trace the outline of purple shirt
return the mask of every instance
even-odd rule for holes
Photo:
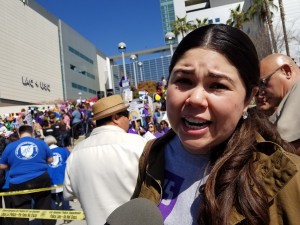
[[[137,134],[139,133],[133,128],[129,128],[128,133]]]

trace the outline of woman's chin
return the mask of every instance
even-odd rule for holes
[[[211,147],[210,147],[211,145],[203,139],[200,140],[186,139],[183,137],[184,138],[180,138],[183,145],[187,151],[193,154],[209,154]]]

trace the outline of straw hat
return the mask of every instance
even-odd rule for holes
[[[103,98],[102,98],[95,103],[92,107],[94,116],[93,117],[94,120],[97,120],[108,117],[114,114],[116,114],[125,110],[129,107],[129,104],[125,104],[120,95],[111,95],[111,96]]]

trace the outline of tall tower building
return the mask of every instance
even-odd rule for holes
[[[176,20],[175,15],[173,0],[160,0],[160,5],[163,27],[163,33],[165,34],[168,32],[172,31],[173,24],[172,23]],[[165,43],[168,44],[169,44],[167,39],[166,41],[165,39]]]

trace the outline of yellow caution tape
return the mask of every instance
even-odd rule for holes
[[[0,196],[7,196],[18,195],[27,194],[39,192],[53,190],[57,188],[62,188],[62,186],[51,186],[53,187],[42,188],[36,189],[24,190],[18,191],[4,192],[0,192]]]
[[[61,220],[84,220],[85,218],[83,211],[63,210],[47,210],[27,209],[13,209],[9,208],[3,209],[0,208],[0,217],[22,218],[46,219]]]

